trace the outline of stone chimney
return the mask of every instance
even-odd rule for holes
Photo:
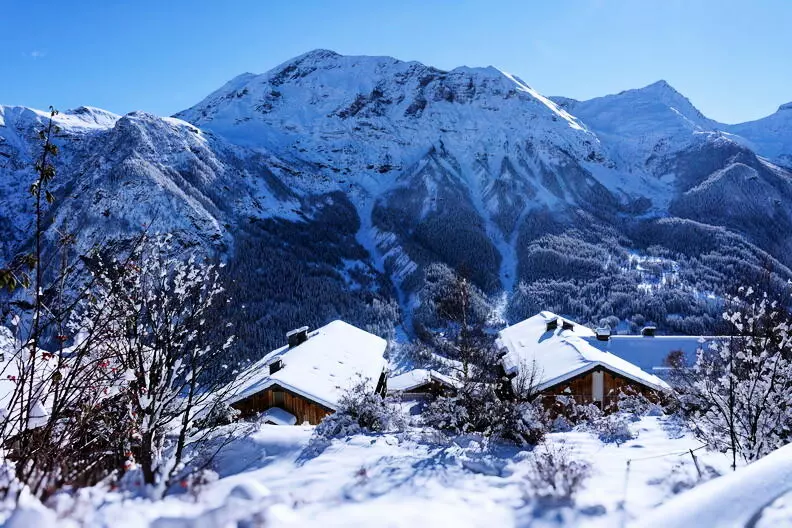
[[[611,329],[608,325],[604,327],[598,327],[595,331],[597,340],[602,341],[608,341],[611,335]]]
[[[293,348],[308,340],[308,326],[305,326],[289,331],[286,335],[289,348]]]

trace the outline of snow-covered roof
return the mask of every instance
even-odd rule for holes
[[[670,387],[658,377],[646,372],[637,366],[615,355],[592,346],[589,340],[596,337],[594,331],[549,312],[544,311],[519,323],[504,329],[499,333],[498,344],[507,350],[501,362],[508,375],[518,374],[521,367],[535,369],[537,389],[543,390],[599,366],[657,390],[665,390]],[[551,330],[547,330],[547,323],[555,318],[559,319],[557,327]],[[564,321],[574,325],[573,329],[563,329]]]
[[[263,412],[258,419],[264,423],[270,422],[276,425],[295,425],[297,421],[296,417],[292,414],[285,410],[277,407],[271,407]]]
[[[725,338],[713,336],[657,336],[649,337],[637,335],[613,335],[606,341],[584,338],[594,347],[604,352],[608,352],[625,360],[648,372],[653,372],[660,375],[669,368],[665,361],[671,352],[681,351],[689,365],[696,361],[696,353],[699,348],[707,349],[713,342]]]
[[[388,379],[388,388],[389,392],[396,392],[407,391],[434,381],[449,387],[457,388],[462,384],[457,380],[433,370],[421,369],[415,369]]]
[[[336,409],[340,396],[362,378],[376,384],[386,365],[384,353],[387,344],[385,340],[340,320],[336,320],[308,334],[308,340],[294,347],[284,346],[268,354],[240,375],[241,385],[233,391],[233,395],[227,402],[234,403],[276,384],[331,409]],[[269,365],[280,359],[283,363],[282,368],[271,374]]]

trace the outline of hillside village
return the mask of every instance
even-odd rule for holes
[[[462,382],[450,375],[424,369],[415,369],[386,378],[385,341],[339,320],[311,332],[302,328],[286,335],[289,344],[268,354],[240,375],[246,382],[226,401],[246,418],[260,414],[275,425],[318,424],[324,416],[337,409],[340,396],[358,380],[367,380],[381,396],[388,394],[420,399],[456,392]],[[532,388],[545,403],[557,395],[569,396],[578,404],[596,404],[601,410],[614,409],[620,393],[632,392],[658,399],[672,388],[652,371],[668,370],[667,358],[673,351],[682,350],[688,360],[695,360],[696,351],[705,344],[702,338],[694,337],[665,339],[647,335],[629,341],[620,339],[619,351],[633,357],[640,355],[627,343],[635,342],[643,361],[656,361],[647,371],[607,350],[610,335],[603,340],[602,335],[549,312],[543,312],[522,322],[502,330],[498,334],[504,385],[518,384],[521,367],[535,369]],[[682,343],[689,345],[686,350],[675,347]]]

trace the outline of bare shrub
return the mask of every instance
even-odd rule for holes
[[[573,504],[576,495],[583,487],[590,474],[590,466],[586,461],[572,459],[567,448],[563,446],[556,447],[544,442],[534,450],[529,460],[530,469],[525,477],[528,494],[543,500],[558,504]]]

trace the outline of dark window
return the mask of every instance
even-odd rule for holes
[[[283,406],[285,402],[285,393],[282,391],[273,391],[273,405],[278,406]]]

